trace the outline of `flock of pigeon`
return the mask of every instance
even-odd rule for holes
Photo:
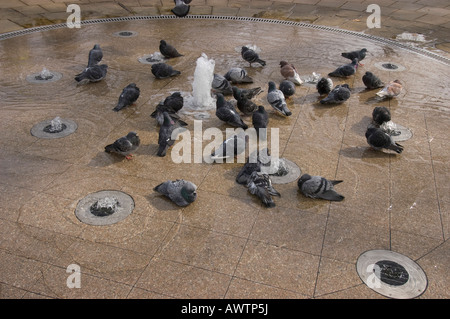
[[[240,113],[252,117],[252,123],[258,134],[265,133],[269,120],[269,116],[264,106],[255,104],[252,99],[263,91],[259,88],[238,88],[235,84],[246,83],[253,83],[253,79],[249,77],[245,69],[234,67],[224,75],[215,74],[210,91],[216,95],[216,116],[222,121],[234,127],[239,127],[245,130],[249,127],[242,119]],[[257,152],[256,160],[250,160],[250,155],[236,178],[236,182],[246,186],[250,193],[257,196],[266,207],[275,207],[272,196],[282,196],[273,186],[270,175],[266,169],[267,163],[273,164],[274,160],[270,158],[269,151],[266,147],[262,152]],[[172,137],[172,133],[176,128],[188,126],[177,113],[183,106],[184,101],[179,91],[168,96],[156,106],[155,110],[150,116],[155,119],[159,125],[159,131],[157,155],[163,157],[175,141]],[[341,53],[343,57],[350,59],[351,63],[343,65],[319,80],[316,87],[321,99],[320,104],[341,104],[350,98],[351,91],[347,83],[333,87],[332,77],[346,78],[354,75],[361,61],[365,58],[367,49],[357,51]],[[286,100],[295,93],[295,87],[303,83],[294,65],[284,61],[280,61],[280,73],[284,79],[277,88],[275,82],[269,80],[268,85],[267,101],[272,108],[284,116],[291,116],[292,112],[288,108]],[[386,149],[401,153],[404,148],[393,140],[393,133],[386,124],[392,120],[389,109],[383,106],[374,107],[372,121],[365,134],[367,142],[373,149],[380,150]],[[334,186],[342,182],[341,180],[329,180],[321,176],[312,176],[304,173],[297,181],[299,191],[306,197],[336,201],[341,201],[345,198],[334,190]],[[188,181],[179,179],[164,181],[153,190],[166,196],[179,206],[186,206],[197,199],[196,185]],[[108,66],[100,63],[104,54],[97,43],[90,51],[87,67],[74,77],[77,82],[98,82],[106,77]],[[247,134],[237,134],[227,140],[210,155],[213,161],[244,153],[248,138]],[[136,151],[140,144],[140,138],[136,132],[131,132],[105,147],[105,152],[118,154],[128,159],[132,159],[132,153]],[[377,76],[370,72],[366,72],[363,77],[363,83],[369,90],[380,89],[378,96],[391,98],[399,95],[402,89],[401,83],[396,80],[385,85]],[[112,109],[117,112],[135,102],[141,93],[135,83],[130,83],[120,94],[117,105]],[[152,63],[151,71],[157,80],[179,75],[182,73],[164,62]],[[244,45],[241,50],[241,57],[251,65],[258,62],[263,68],[266,64],[253,49]],[[164,58],[169,59],[184,56],[164,40],[160,40],[159,49]],[[233,96],[236,104],[224,98],[228,95]]]

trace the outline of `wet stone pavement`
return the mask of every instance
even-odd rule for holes
[[[13,37],[0,41],[1,85],[0,202],[0,297],[5,298],[218,298],[271,298],[294,299],[321,298],[387,298],[368,287],[355,270],[358,257],[369,250],[390,250],[414,260],[426,274],[427,288],[418,298],[448,298],[449,230],[449,189],[447,129],[450,121],[449,66],[446,62],[389,43],[346,33],[264,21],[197,19],[154,19],[90,24],[77,29],[60,28]],[[244,88],[260,86],[265,90],[254,99],[269,112],[269,129],[278,128],[280,156],[296,164],[302,172],[345,181],[335,189],[346,198],[340,202],[310,199],[298,192],[297,181],[273,185],[282,196],[274,198],[277,207],[267,208],[235,180],[243,163],[174,163],[169,149],[167,157],[157,157],[158,124],[150,116],[158,103],[171,93],[178,91],[187,99],[191,97],[196,61],[204,53],[216,62],[214,72],[224,75],[231,67],[243,67],[254,80],[253,84],[237,85]],[[315,73],[325,76],[339,66],[348,62],[339,53],[366,47],[369,53],[353,77],[333,79],[334,85],[347,83],[351,89],[351,99],[337,106],[323,106],[314,85],[304,83],[287,102],[292,114],[289,118],[278,114],[266,101],[268,81],[281,82],[279,63],[283,59],[294,64],[303,78]],[[82,222],[75,213],[78,203],[88,195],[106,190],[128,194],[133,200],[133,212],[118,222],[105,225],[93,225]],[[409,129],[413,137],[401,142],[405,150],[400,154],[376,151],[368,146],[364,135],[375,106],[388,106],[393,121]],[[184,56],[167,61],[182,75],[158,81],[151,73],[151,65],[139,62],[140,57],[157,52],[160,39],[168,39]],[[168,179],[192,180],[198,187],[198,200],[186,207],[179,207],[152,189]],[[89,51],[98,42],[109,71],[101,82],[78,85],[73,77],[85,68]],[[403,93],[392,99],[378,99],[375,94],[379,90],[367,90],[361,79],[366,71],[371,71],[387,82],[397,79],[403,83]],[[58,139],[39,138],[30,133],[35,124],[56,118],[76,122],[76,131]],[[131,131],[138,132],[142,144],[130,161],[105,152],[103,147]],[[142,92],[136,103],[117,112],[112,111],[123,88],[131,82],[135,82]],[[241,58],[239,50],[242,45],[254,45],[268,64],[251,66]],[[41,72],[44,67],[63,76],[56,81],[47,83],[29,83],[26,76]],[[77,265],[82,275],[80,290],[67,287],[69,265]],[[202,129],[217,128],[224,131],[228,126],[215,117],[213,109],[209,109],[210,117],[202,120]],[[187,111],[179,113],[192,134],[195,117]],[[244,8],[243,1],[227,1],[227,8]],[[381,69],[379,63],[400,65],[398,70]],[[116,37],[119,31],[133,31],[132,37]],[[224,8],[212,6],[214,15]],[[202,140],[203,149],[212,141]],[[243,119],[251,127],[251,117]],[[192,145],[198,141],[191,133]]]

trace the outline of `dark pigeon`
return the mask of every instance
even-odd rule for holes
[[[349,99],[351,94],[349,86],[347,84],[343,84],[341,85],[337,85],[325,98],[320,101],[321,104],[339,104],[344,102]]]
[[[175,6],[175,7],[171,9],[171,12],[175,14],[178,17],[184,17],[189,13],[190,9],[190,5],[187,5],[192,1],[190,0],[174,0]]]
[[[124,88],[120,96],[117,104],[114,108],[113,111],[118,111],[125,107],[133,104],[139,98],[140,94],[140,90],[136,85],[135,83],[130,83],[129,85]]]
[[[113,143],[105,146],[105,152],[110,153],[115,153],[125,157],[127,159],[132,159],[132,152],[136,151],[140,145],[140,139],[136,132],[129,132],[127,135],[118,139]]]
[[[216,103],[216,115],[219,119],[228,124],[235,127],[240,127],[244,129],[244,130],[248,128],[248,125],[244,123],[240,116],[234,107],[230,102],[225,100],[224,96],[218,92]]]
[[[159,145],[157,153],[158,156],[163,157],[166,155],[168,148],[174,144],[175,140],[172,139],[172,134],[174,130],[180,127],[185,126],[186,123],[172,119],[167,112],[163,112],[164,121],[159,130],[158,145]]]
[[[368,52],[366,48],[363,48],[363,49],[355,51],[341,53],[341,56],[348,59],[352,61],[355,59],[356,59],[360,62],[361,61],[366,57],[366,53]]]
[[[156,63],[151,66],[151,71],[154,76],[158,79],[162,79],[172,77],[181,74],[181,72],[177,70],[176,70],[171,66],[167,64],[163,63]]]
[[[103,53],[101,48],[100,48],[99,44],[95,44],[93,48],[90,50],[89,55],[87,68],[93,66],[97,64],[101,61],[103,57]]]
[[[382,151],[383,149],[392,150],[399,154],[403,152],[403,146],[395,142],[392,137],[380,128],[376,127],[371,127],[369,126],[365,134],[367,142],[373,149],[377,150]]]
[[[178,52],[176,48],[169,44],[164,40],[160,40],[159,50],[164,57],[169,59],[183,56],[183,55]]]
[[[75,76],[75,80],[82,83],[89,82],[98,82],[102,80],[106,77],[108,66],[105,64],[99,65],[97,64],[87,68],[80,73]]]
[[[252,63],[258,63],[265,67],[266,63],[264,60],[260,59],[259,55],[253,50],[245,46],[244,45],[241,49],[241,55],[244,60],[250,63],[250,68],[252,65]]]
[[[329,73],[328,76],[333,77],[348,77],[353,75],[357,72],[356,71],[358,65],[358,61],[359,60],[355,59],[349,64],[346,64],[338,67],[337,69],[332,72]]]
[[[262,202],[266,207],[275,207],[276,205],[271,196],[276,196],[281,197],[280,193],[272,186],[272,182],[268,174],[260,174],[256,171],[253,171],[248,180],[247,185],[248,191],[252,194],[257,196]]]
[[[296,90],[295,85],[294,83],[289,80],[284,80],[280,83],[279,88],[279,90],[282,91],[286,99],[287,99],[294,95]]]
[[[378,77],[371,72],[368,71],[363,75],[362,80],[367,89],[371,90],[372,89],[383,88],[385,85]]]
[[[330,93],[333,88],[333,81],[329,78],[322,77],[318,82],[316,86],[317,92],[318,90],[319,95],[326,95]]]
[[[176,113],[184,106],[184,98],[182,97],[180,92],[174,92],[163,101],[158,104],[154,112],[151,113],[151,117],[156,119],[159,125],[163,125],[164,119],[163,112],[167,112],[171,118],[175,121],[180,121],[183,123],[180,119],[179,115]]]
[[[256,131],[258,137],[259,136],[260,136],[265,140],[267,133],[267,128],[269,120],[269,117],[267,112],[264,107],[264,106],[260,105],[256,111],[252,113],[252,123]]]

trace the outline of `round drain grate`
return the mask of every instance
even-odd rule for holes
[[[398,299],[409,299],[414,298],[424,293],[427,287],[427,278],[420,266],[409,258],[405,256],[395,252],[387,250],[372,250],[363,253],[358,258],[356,266],[358,274],[363,282],[370,288],[378,293],[391,298]]]
[[[64,119],[57,117],[51,120],[46,120],[36,124],[32,127],[31,132],[32,135],[39,138],[52,139],[60,138],[65,137],[73,133],[77,130],[77,124],[73,121],[69,119]]]
[[[31,83],[41,84],[55,82],[61,79],[62,78],[62,74],[58,72],[52,71],[47,71],[45,72],[35,73],[31,74],[26,77],[26,80]]]
[[[138,59],[139,62],[145,64],[153,64],[158,63],[166,61],[165,60],[164,56],[160,53],[158,52],[154,52],[156,53],[145,55],[139,58]]]
[[[407,69],[403,66],[397,63],[389,62],[377,62],[379,63],[375,63],[375,67],[376,67],[381,70],[386,71],[398,72],[406,70]]]
[[[118,31],[120,32],[116,32],[112,35],[114,36],[119,37],[134,37],[138,35],[138,32],[132,31]]]
[[[89,194],[78,202],[75,213],[78,219],[84,223],[91,225],[110,225],[121,221],[131,214],[134,208],[134,201],[132,197],[127,194],[120,191],[108,190],[107,190]]]
[[[408,128],[398,124],[394,124],[396,125],[396,133],[395,133],[391,135],[394,140],[394,141],[399,142],[405,141],[411,139],[413,135],[412,131]]]

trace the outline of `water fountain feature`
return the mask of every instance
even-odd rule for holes
[[[121,221],[131,214],[135,206],[133,198],[124,192],[112,190],[107,190],[89,194],[78,202],[75,212],[76,216],[81,222],[92,225],[110,225]]]
[[[50,120],[46,120],[38,123],[33,126],[31,130],[31,134],[36,137],[48,139],[53,139],[65,137],[73,133],[77,130],[77,124],[73,121],[69,119],[63,119],[57,115],[56,117]]]
[[[54,82],[62,78],[62,74],[58,72],[53,71],[49,71],[46,67],[43,67],[42,71],[38,73],[31,74],[26,77],[26,80],[31,83],[47,83]]]
[[[183,112],[184,114],[193,115],[197,119],[205,119],[210,117],[210,114],[206,111],[215,109],[215,98],[212,97],[211,92],[212,83],[214,76],[215,61],[213,59],[209,59],[205,53],[203,53],[196,61],[196,68],[194,72],[194,77],[192,85],[193,90],[191,94],[185,97],[185,104]]]

